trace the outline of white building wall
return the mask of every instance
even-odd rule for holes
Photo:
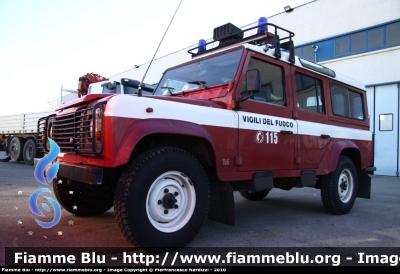
[[[275,15],[268,18],[268,22],[278,25],[295,33],[293,40],[296,46],[358,30],[390,21],[400,18],[400,0],[316,0],[297,7],[290,13],[283,12]],[[397,48],[388,51],[375,52],[366,57],[367,61],[359,62],[353,55],[350,59],[341,60],[337,59],[329,61],[329,67],[336,69],[341,73],[349,76],[366,84],[373,83],[372,79],[381,79],[380,76],[386,79],[392,79],[396,78],[395,71],[384,67],[387,60],[391,60],[389,64],[398,64],[400,50]],[[191,60],[191,57],[187,50],[197,45],[182,45],[186,48],[162,57],[158,57],[151,65],[144,82],[150,84],[158,82],[166,68]],[[141,81],[150,62],[149,62],[111,77],[110,80],[117,80],[123,77],[129,78]],[[374,71],[368,70],[368,66],[363,66],[364,63],[370,61],[381,67]],[[353,65],[358,68],[362,67],[364,69],[355,71],[351,69]],[[250,22],[246,27],[255,26],[257,22]],[[366,54],[358,57],[365,57]],[[390,71],[388,74],[383,71]],[[265,9],[268,5],[267,1]]]
[[[197,46],[193,45],[189,47],[178,51],[163,57],[153,60],[149,69],[143,82],[149,84],[157,83],[160,79],[164,71],[168,68],[187,61],[191,60],[191,55],[187,51],[188,49]],[[140,64],[138,68],[134,68],[113,76],[109,79],[113,81],[115,80],[117,81],[122,78],[128,78],[136,80],[141,81],[150,63],[150,62],[141,65]]]
[[[400,81],[400,72],[399,68],[400,60],[400,46],[379,51],[368,52],[368,53],[356,55],[345,58],[329,60],[330,61],[319,62],[323,65],[361,82],[365,85],[384,83],[396,81]]]
[[[322,39],[361,29],[400,18],[400,0],[317,0],[317,1],[303,5],[289,13],[281,13],[269,18],[269,22],[287,29],[295,33],[294,41],[295,46]]]

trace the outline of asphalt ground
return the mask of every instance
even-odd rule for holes
[[[357,199],[353,208],[348,214],[337,216],[325,212],[320,195],[320,191],[312,188],[295,188],[289,191],[273,189],[263,201],[248,201],[241,197],[239,193],[234,193],[236,225],[231,226],[215,222],[207,219],[198,234],[188,246],[196,248],[204,247],[208,248],[227,247],[234,249],[244,247],[321,247],[326,248],[349,247],[400,247],[400,177],[372,176],[372,190],[371,199]],[[71,247],[128,248],[133,246],[121,233],[114,219],[113,208],[101,216],[85,217],[78,217],[62,209],[61,221],[53,228],[45,229],[37,224],[28,202],[32,193],[43,186],[34,178],[34,167],[23,163],[11,161],[7,163],[0,162],[0,265],[5,265],[5,247]],[[4,158],[4,152],[0,151],[0,159]],[[54,193],[47,193],[47,196],[54,197]]]

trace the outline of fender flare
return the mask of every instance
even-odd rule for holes
[[[332,152],[330,156],[329,167],[328,171],[330,173],[336,170],[336,169],[338,162],[343,150],[348,149],[354,149],[358,151],[359,153],[360,149],[359,148],[353,141],[349,140],[340,140],[336,141],[331,150]],[[354,164],[357,166],[357,163]]]
[[[154,134],[172,134],[199,137],[206,140],[212,148],[214,152],[214,156],[216,157],[216,151],[213,139],[210,133],[201,125],[189,122],[166,119],[142,119],[132,124],[126,132],[121,142],[115,155],[118,155],[113,163],[113,166],[118,166],[126,164],[129,160],[134,149],[140,140],[149,135]]]

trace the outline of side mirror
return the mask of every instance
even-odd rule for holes
[[[260,87],[260,73],[258,69],[251,69],[253,70],[248,70],[246,73],[246,89],[247,93],[252,95],[256,93],[259,93],[261,88]]]
[[[112,82],[107,82],[102,84],[101,87],[103,87],[102,93],[105,94],[112,94],[121,93],[120,88],[120,83],[116,81]]]
[[[107,88],[110,90],[116,90],[117,85],[116,85],[115,81],[114,83],[109,83],[107,84]]]
[[[251,69],[253,70],[248,70],[246,73],[246,92],[247,94],[240,97],[237,101],[239,103],[246,100],[251,97],[255,94],[260,92],[260,73],[258,69]],[[242,104],[237,104],[240,105]]]

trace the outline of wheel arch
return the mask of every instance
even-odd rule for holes
[[[349,140],[340,140],[334,144],[330,158],[329,167],[329,174],[335,171],[339,162],[341,156],[346,156],[352,160],[356,168],[356,170],[358,181],[357,197],[361,198],[365,198],[369,199],[371,195],[371,178],[362,169],[362,159],[360,150],[357,145],[353,142]]]
[[[204,167],[211,166],[216,167],[216,162],[215,147],[213,139],[211,135],[203,126],[193,123],[182,121],[172,121],[168,119],[146,119],[135,122],[127,131],[118,147],[115,155],[119,155],[115,159],[113,166],[119,166],[127,164],[129,161],[148,149],[156,147],[169,146],[180,148],[187,151],[197,158]]]
[[[147,135],[140,140],[135,147],[130,157],[133,158],[144,151],[150,148],[161,147],[172,147],[179,148],[186,151],[194,156],[202,164],[204,168],[211,167],[211,166],[215,167],[216,162],[215,159],[215,155],[213,147],[206,139],[199,136],[195,136],[182,134],[175,134],[153,133],[154,134]]]
[[[336,170],[338,162],[339,162],[340,156],[346,156],[350,158],[354,163],[358,171],[361,167],[361,156],[360,151],[357,145],[353,142],[349,140],[341,140],[336,142],[335,143],[332,148],[332,152],[330,156],[329,166],[328,171],[330,173]]]

